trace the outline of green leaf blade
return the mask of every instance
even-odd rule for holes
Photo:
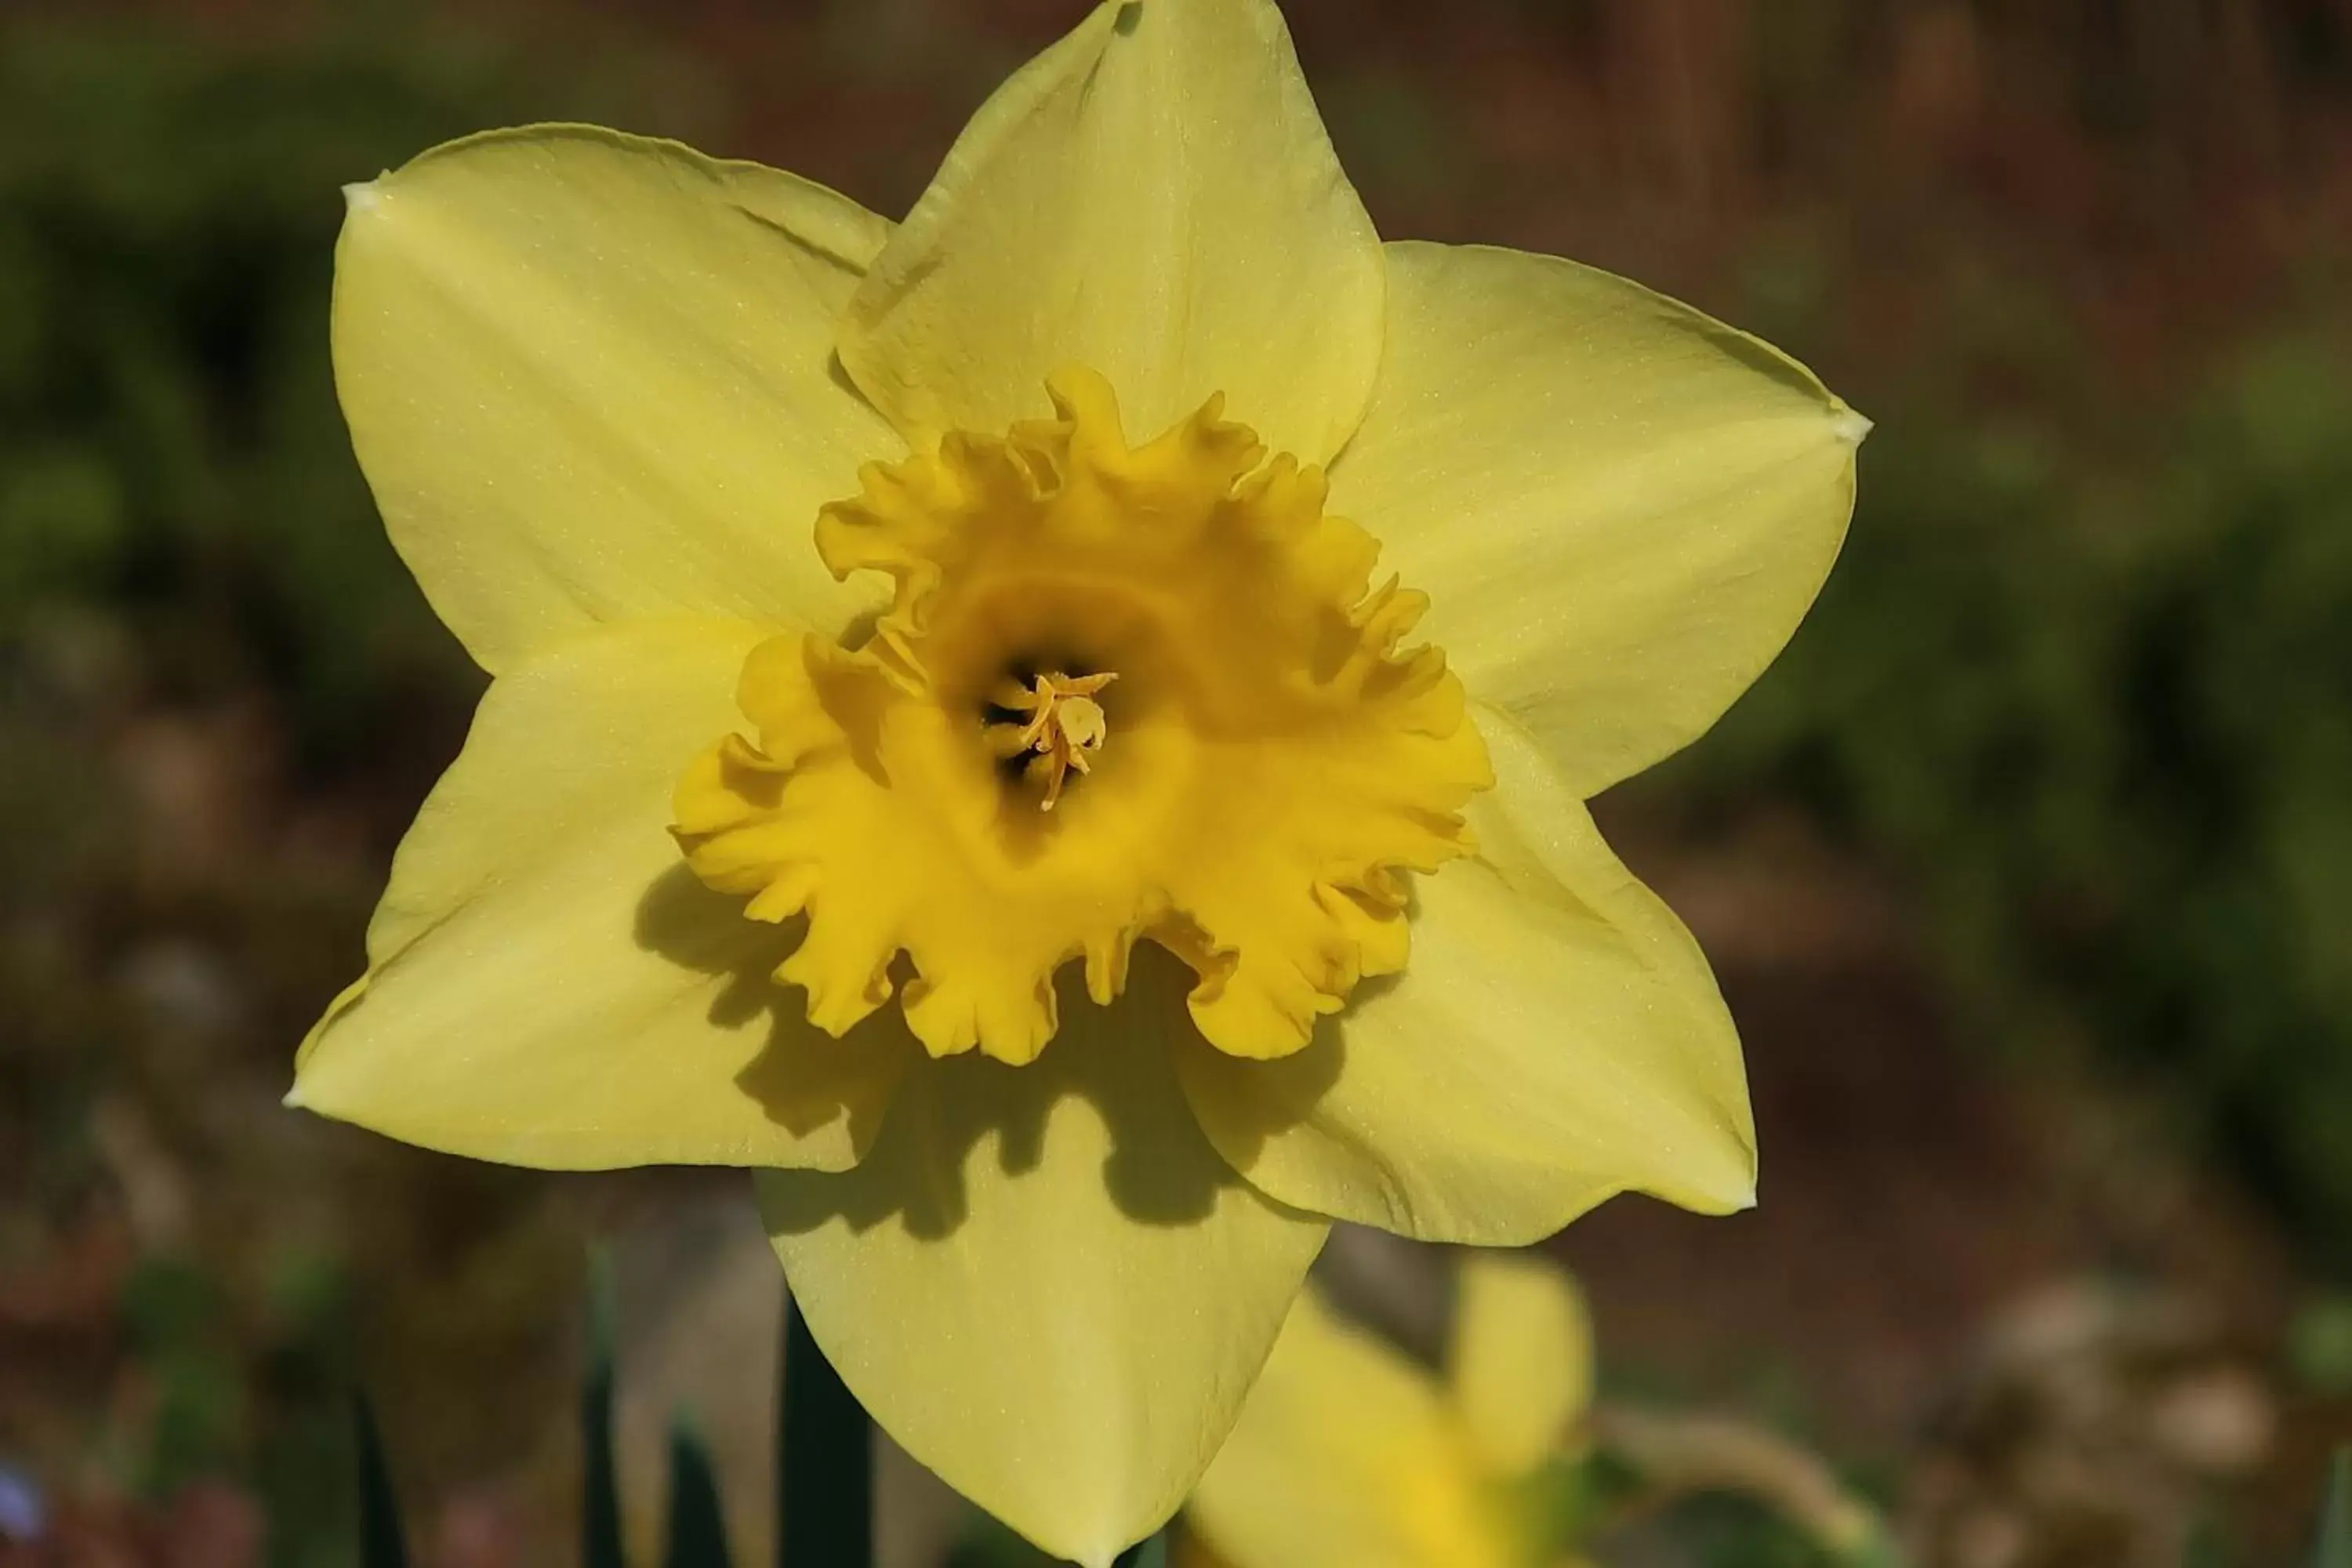
[[[1164,1530],[1125,1552],[1116,1560],[1115,1568],[1168,1568],[1168,1534]]]
[[[374,1413],[364,1394],[354,1395],[353,1418],[360,1482],[360,1563],[362,1568],[406,1568],[407,1557],[396,1497]]]
[[[780,1568],[869,1568],[873,1561],[872,1505],[872,1442],[868,1417],[814,1340],[795,1306],[786,1300],[776,1481],[779,1511],[778,1547]]]
[[[2339,1448],[2333,1458],[2319,1529],[2311,1561],[2311,1568],[2352,1568],[2352,1447]]]
[[[581,1404],[583,1468],[583,1561],[585,1568],[625,1568],[621,1515],[614,1458],[614,1394],[617,1306],[614,1270],[609,1255],[599,1249],[591,1261],[589,1362]]]
[[[670,1493],[664,1568],[731,1568],[731,1555],[727,1540],[720,1492],[709,1448],[691,1426],[682,1421],[673,1426],[670,1442]]]

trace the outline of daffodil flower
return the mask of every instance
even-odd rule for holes
[[[1629,1188],[1714,1212],[1751,1201],[1753,1133],[1735,1035],[1692,939],[1602,845],[1581,802],[1701,732],[1779,650],[1824,578],[1847,521],[1862,420],[1774,350],[1631,284],[1565,260],[1381,239],[1333,156],[1277,12],[1265,0],[1114,0],[1014,76],[981,109],[901,224],[794,176],[596,129],[544,126],[462,140],[352,191],[338,256],[332,336],[340,397],[388,530],[439,614],[494,679],[466,745],[399,850],[358,981],[304,1043],[292,1102],[438,1150],[551,1168],[700,1162],[755,1167],[763,1217],[813,1331],[854,1391],[908,1450],[1048,1550],[1097,1564],[1171,1514],[1219,1444],[1334,1216],[1444,1240],[1523,1243]]]
[[[1583,1425],[1592,1392],[1592,1331],[1581,1294],[1561,1271],[1533,1258],[1476,1253],[1464,1266],[1443,1377],[1332,1312],[1311,1288],[1301,1295],[1231,1436],[1188,1506],[1191,1523],[1225,1568],[1570,1568],[1573,1545],[1545,1472],[1588,1447]]]

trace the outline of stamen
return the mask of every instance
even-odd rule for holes
[[[1077,368],[1048,381],[1055,419],[1015,423],[1002,436],[954,431],[930,451],[863,470],[861,493],[819,512],[818,552],[835,576],[877,570],[893,579],[890,605],[855,647],[814,633],[780,633],[749,652],[737,697],[755,738],[731,731],[694,761],[676,789],[674,830],[696,875],[765,922],[804,917],[806,932],[776,977],[806,991],[809,1020],[838,1037],[897,995],[909,1030],[937,1057],[976,1048],[1011,1065],[1033,1061],[1058,1029],[1062,969],[1083,959],[1086,995],[1099,1006],[1121,994],[1138,942],[1159,944],[1194,972],[1188,1015],[1209,1045],[1234,1057],[1269,1060],[1304,1048],[1361,980],[1404,967],[1412,872],[1428,873],[1473,849],[1461,808],[1493,779],[1460,683],[1435,649],[1402,646],[1425,600],[1371,579],[1379,545],[1357,525],[1328,514],[1321,470],[1265,449],[1216,399],[1142,447],[1125,440],[1109,384]],[[1118,668],[1119,757],[1100,767],[1108,731],[1108,665]],[[1058,809],[1075,773],[1091,775],[1073,813]]]
[[[1045,784],[1041,810],[1054,811],[1068,773],[1089,773],[1088,752],[1099,750],[1107,736],[1107,717],[1093,696],[1117,679],[1115,671],[1074,678],[1056,671],[1038,674],[1027,689],[1009,684],[998,693],[997,706],[1030,716],[1023,726],[1003,725],[992,727],[992,745],[1007,756],[1036,752],[1024,769],[1024,778]]]

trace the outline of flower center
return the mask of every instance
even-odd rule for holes
[[[1323,515],[1323,478],[1220,417],[1220,400],[1143,447],[1126,445],[1110,387],[1093,373],[1072,369],[1048,382],[1058,418],[1017,425],[1003,436],[951,433],[934,452],[866,469],[861,496],[824,509],[815,530],[818,551],[836,575],[876,569],[895,580],[891,604],[859,641],[781,636],[753,649],[737,695],[756,738],[729,734],[695,762],[677,788],[674,830],[695,872],[714,888],[748,896],[751,919],[806,919],[806,936],[776,976],[807,990],[810,1018],[838,1035],[898,994],[912,1031],[937,1055],[976,1047],[1012,1063],[1033,1059],[1058,1027],[1057,970],[1079,961],[1091,1001],[1107,1005],[1123,989],[1134,942],[1157,941],[1194,970],[1190,1015],[1210,1042],[1235,1055],[1267,1058],[1295,1051],[1363,976],[1401,970],[1407,955],[1407,870],[1430,871],[1470,848],[1459,809],[1490,777],[1460,686],[1435,648],[1399,649],[1425,602],[1393,582],[1371,586],[1377,544],[1353,524]]]
[[[1108,734],[1107,716],[1094,696],[1117,677],[1114,671],[1074,678],[1056,671],[1036,676],[1026,689],[1016,683],[1000,689],[997,705],[1024,717],[1023,721],[990,726],[991,742],[1008,757],[1031,756],[1023,770],[1024,777],[1045,785],[1040,808],[1051,812],[1058,802],[1067,773],[1089,773],[1088,752],[1099,749]]]

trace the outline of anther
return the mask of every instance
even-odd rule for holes
[[[1023,773],[1025,779],[1045,784],[1041,810],[1055,810],[1068,773],[1090,773],[1089,753],[1099,750],[1107,736],[1107,718],[1095,695],[1118,678],[1113,671],[1073,678],[1056,671],[1036,675],[1028,688],[1009,685],[998,693],[997,706],[1027,716],[1025,723],[996,725],[990,731],[994,746],[1008,757],[1034,752]]]

